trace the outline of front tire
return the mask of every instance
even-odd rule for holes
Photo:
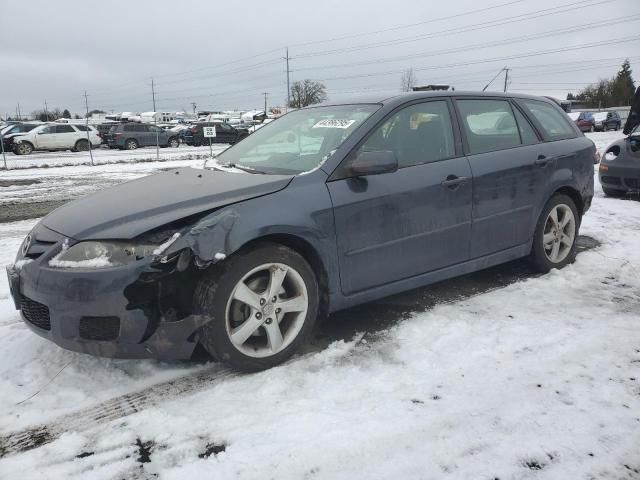
[[[267,369],[279,364],[290,358],[312,332],[318,313],[319,294],[317,280],[311,268],[304,258],[296,252],[284,246],[271,243],[264,243],[250,250],[237,253],[213,267],[199,282],[194,293],[194,314],[211,316],[211,321],[202,327],[200,341],[204,348],[215,358],[230,365],[236,369],[249,372]]]
[[[580,218],[574,202],[569,196],[562,194],[554,194],[546,204],[537,222],[533,240],[532,250],[530,258],[532,264],[539,272],[546,273],[555,268],[561,268],[575,260],[576,252],[576,243],[579,230]]]
[[[33,146],[28,142],[21,142],[14,147],[14,152],[18,155],[30,155],[33,151]]]
[[[168,142],[168,146],[172,148],[178,148],[180,143],[178,139],[174,137],[171,137]]]

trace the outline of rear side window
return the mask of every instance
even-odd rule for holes
[[[537,121],[542,129],[545,138],[549,140],[558,140],[568,138],[572,138],[577,135],[568,120],[566,114],[552,105],[545,102],[534,100],[520,100],[520,102]]]
[[[516,147],[521,145],[520,133],[510,103],[504,100],[482,99],[456,100],[463,122],[471,155]]]
[[[89,128],[87,126],[83,125],[75,125],[75,126],[79,131],[83,131],[85,132],[89,130]]]
[[[59,125],[57,126],[56,127],[56,133],[75,133],[75,131],[73,127],[69,125]]]
[[[135,131],[135,125],[125,125],[124,127],[124,131],[128,132],[132,132]]]

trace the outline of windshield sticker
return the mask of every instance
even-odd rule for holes
[[[351,125],[355,123],[355,120],[335,119],[325,119],[316,123],[312,128],[329,128],[346,129],[350,127]]]

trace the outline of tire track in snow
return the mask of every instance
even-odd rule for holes
[[[193,374],[166,382],[157,384],[140,391],[114,398],[107,401],[80,411],[65,415],[48,424],[35,426],[24,430],[0,436],[0,458],[13,454],[30,450],[54,441],[66,432],[75,431],[82,431],[131,415],[160,402],[172,399],[186,393],[193,393],[203,389],[208,388],[225,379],[237,375],[230,368],[215,366]]]

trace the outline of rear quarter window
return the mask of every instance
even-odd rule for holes
[[[563,111],[546,102],[534,100],[517,100],[532,117],[536,120],[542,130],[543,134],[547,140],[557,140],[576,137],[576,133],[567,116]]]

